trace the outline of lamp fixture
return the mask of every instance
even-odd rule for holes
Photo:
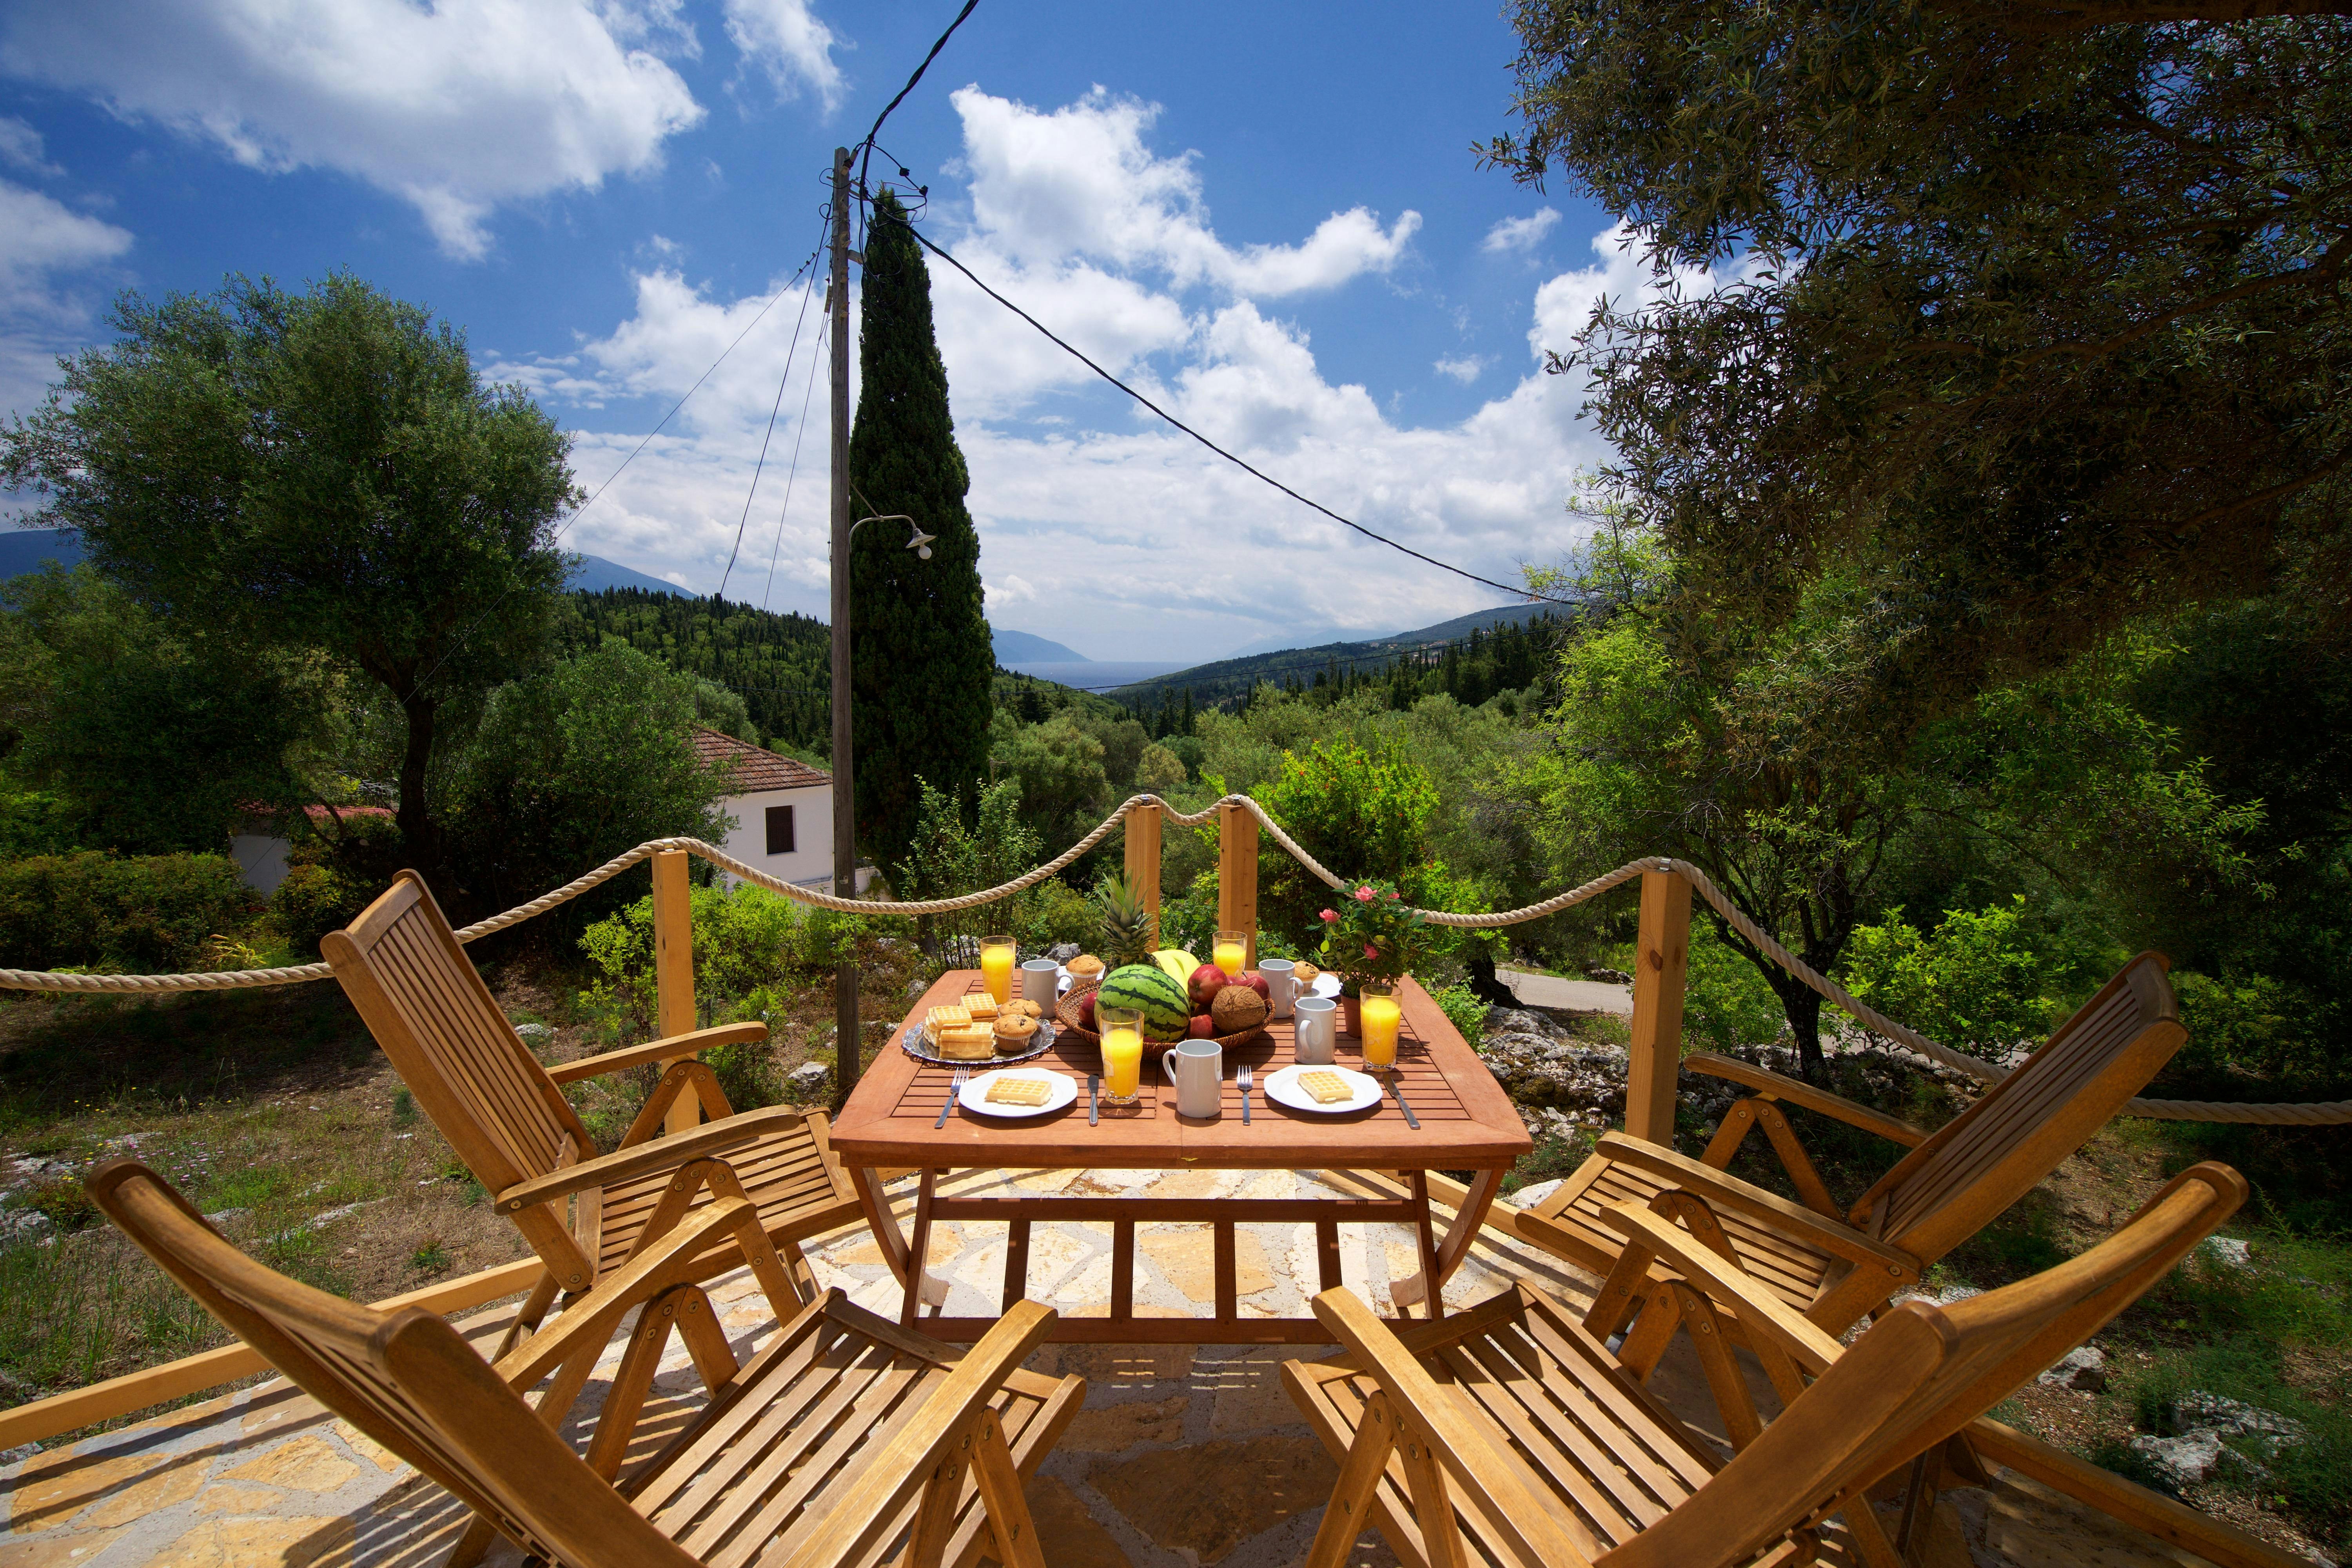
[[[919,559],[928,561],[932,557],[931,544],[936,542],[937,536],[923,532],[911,517],[905,514],[877,514],[859,519],[851,525],[850,532],[853,536],[857,527],[867,521],[898,521],[908,522],[911,535],[905,547],[916,552]]]

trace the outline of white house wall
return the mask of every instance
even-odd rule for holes
[[[722,847],[734,857],[781,879],[803,885],[828,881],[832,871],[833,808],[830,785],[760,792],[726,798],[720,804],[725,813],[736,820]],[[794,807],[794,851],[770,856],[766,851],[766,808],[784,804]]]

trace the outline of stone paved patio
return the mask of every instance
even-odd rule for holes
[[[0,1568],[226,1568],[228,1564],[423,1565],[444,1558],[466,1521],[456,1500],[290,1386],[276,1381],[0,1468]],[[1030,1364],[1088,1377],[1087,1405],[1030,1488],[1047,1561],[1057,1568],[1288,1568],[1306,1553],[1337,1469],[1296,1415],[1278,1381],[1279,1362],[1297,1347],[1047,1345]],[[2203,1561],[2112,1522],[2020,1477],[1944,1495],[1924,1559],[1933,1568],[2145,1568]],[[1328,1192],[1313,1173],[1178,1172],[962,1173],[944,1189],[978,1194],[1008,1184],[1032,1192],[1166,1196],[1315,1196]],[[1139,1316],[1206,1316],[1213,1271],[1206,1226],[1157,1226],[1139,1234],[1135,1294]],[[1038,1224],[1031,1240],[1030,1294],[1076,1316],[1106,1313],[1109,1268],[1108,1226]],[[1242,1226],[1237,1251],[1244,1316],[1304,1313],[1316,1279],[1311,1226]],[[1449,1305],[1469,1305],[1519,1277],[1581,1306],[1592,1281],[1488,1231],[1445,1292]],[[940,1226],[934,1231],[929,1266],[949,1283],[950,1313],[992,1312],[1002,1283],[1002,1228]],[[898,1293],[871,1237],[860,1230],[833,1237],[809,1252],[820,1280],[873,1309],[894,1312]],[[1409,1233],[1400,1226],[1350,1226],[1342,1231],[1344,1281],[1390,1314],[1389,1282],[1414,1269]],[[699,1404],[699,1384],[681,1352],[667,1363],[637,1445],[656,1447]],[[740,1273],[712,1288],[740,1355],[748,1355],[772,1320],[753,1284]],[[1670,1355],[1653,1384],[1694,1423],[1711,1424],[1710,1406],[1693,1363]],[[575,1430],[592,1420],[624,1334],[574,1416]],[[1361,1568],[1396,1561],[1375,1534],[1355,1550]],[[493,1310],[465,1325],[478,1343],[494,1340],[502,1314]],[[911,1180],[892,1189],[902,1205],[911,1205]]]

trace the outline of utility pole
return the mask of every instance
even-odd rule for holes
[[[851,151],[837,147],[832,174],[832,236],[828,303],[831,318],[831,559],[830,580],[834,894],[841,898],[855,898],[856,861],[852,737],[850,506],[848,457],[851,416],[849,395],[848,273]],[[856,959],[845,953],[836,966],[835,1110],[845,1103],[859,1079],[862,1046]]]

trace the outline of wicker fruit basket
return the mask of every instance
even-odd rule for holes
[[[1085,1026],[1080,1020],[1079,1007],[1084,998],[1098,989],[1098,984],[1074,985],[1060,998],[1056,1007],[1057,1026],[1060,1032],[1090,1044],[1099,1044],[1099,1033]],[[1237,1034],[1211,1037],[1213,1043],[1225,1048],[1235,1047],[1257,1039],[1265,1032],[1262,1026]],[[1146,1040],[1147,1050],[1165,1052],[1181,1042]]]

